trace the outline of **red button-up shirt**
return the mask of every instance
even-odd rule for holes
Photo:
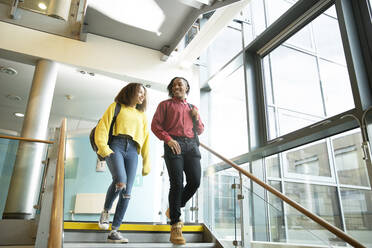
[[[172,98],[161,102],[158,106],[151,123],[151,129],[156,136],[161,140],[167,143],[171,140],[171,135],[175,136],[193,138],[194,136],[193,127],[193,123],[190,111],[191,110],[186,100],[180,100],[176,98]],[[200,136],[204,129],[204,126],[199,116],[198,115],[197,128],[197,132]]]

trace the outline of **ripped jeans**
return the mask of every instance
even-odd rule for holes
[[[112,182],[107,191],[105,200],[104,209],[108,211],[112,206],[114,201],[119,194],[119,199],[116,208],[112,224],[112,229],[119,229],[128,206],[133,185],[137,170],[138,159],[137,146],[135,142],[129,138],[117,136],[113,136],[110,147],[114,152],[105,158],[107,164],[112,176]],[[123,187],[121,188],[117,186],[118,183],[122,183]]]

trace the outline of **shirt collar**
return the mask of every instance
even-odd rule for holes
[[[182,100],[179,99],[175,97],[173,97],[172,100],[176,102],[181,102],[186,104],[187,103],[186,98]]]

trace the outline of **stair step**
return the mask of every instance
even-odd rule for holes
[[[104,243],[64,243],[63,247],[68,248],[89,248],[87,247],[98,248],[118,247],[133,248],[165,248],[176,247],[171,243],[128,243],[124,244]],[[215,243],[188,243],[184,245],[177,245],[177,247],[190,247],[207,248],[211,248],[215,247]]]
[[[64,243],[104,243],[106,242],[109,231],[64,231]],[[169,242],[170,235],[169,232],[164,233],[160,232],[121,232],[124,237],[129,239],[130,243],[165,243]],[[203,238],[203,233],[183,233],[184,237],[188,243],[198,243],[207,242],[210,241]]]

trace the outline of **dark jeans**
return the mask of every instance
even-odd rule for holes
[[[180,221],[179,218],[181,214],[180,208],[185,206],[187,202],[194,194],[197,190],[200,184],[201,172],[201,168],[200,161],[201,157],[199,149],[194,139],[192,139],[181,137],[173,137],[179,144],[181,148],[181,154],[177,155],[173,153],[167,144],[164,144],[164,157],[166,164],[170,181],[169,202],[171,225]],[[186,184],[184,188],[183,184],[183,172],[185,172],[186,178]]]

